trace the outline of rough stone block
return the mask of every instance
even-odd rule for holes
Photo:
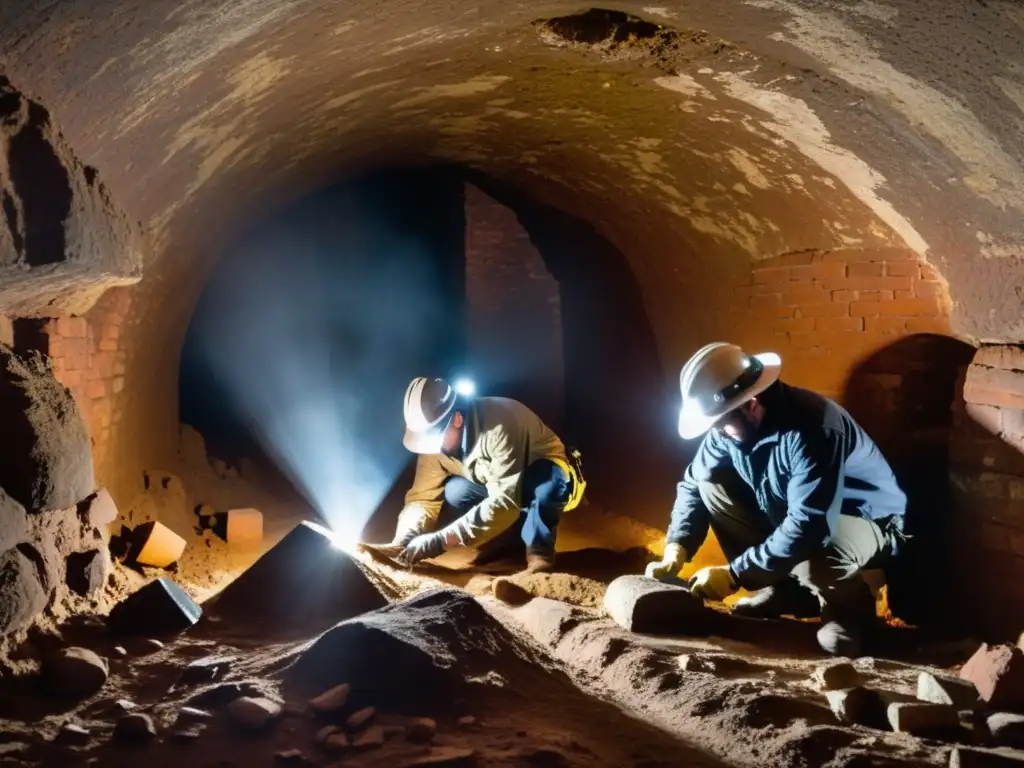
[[[693,596],[685,587],[668,584],[640,575],[623,575],[610,582],[604,597],[604,608],[614,621],[624,628],[633,632],[648,634],[703,634],[710,630],[717,616],[713,610],[704,606],[702,600]]]
[[[149,583],[114,607],[109,616],[110,629],[123,634],[144,634],[153,635],[182,632],[193,626],[201,618],[202,610],[174,581],[161,578]]]
[[[261,544],[263,537],[263,515],[259,510],[251,508],[228,509],[226,525],[226,539],[232,546],[240,548],[255,548]]]
[[[812,682],[818,690],[823,691],[855,688],[861,684],[860,674],[850,662],[836,662],[818,667],[812,675]]]
[[[890,704],[887,710],[888,720],[893,731],[915,734],[924,734],[940,732],[960,728],[960,723],[957,709],[949,705],[915,702],[895,702]]]
[[[0,633],[6,634],[28,625],[46,606],[48,596],[40,580],[40,574],[36,565],[18,548],[12,548],[0,555]]]
[[[999,745],[1017,748],[1024,748],[1024,715],[1000,712],[989,715],[985,721],[993,741]]]
[[[869,727],[878,727],[886,721],[885,702],[877,692],[863,687],[827,691],[825,694],[831,710],[839,722],[845,724],[857,724]]]
[[[125,562],[160,568],[166,568],[178,560],[183,553],[186,545],[185,540],[165,525],[157,521],[150,521],[137,527],[132,531],[130,547],[125,557]]]
[[[992,708],[1014,710],[1024,708],[1024,653],[1016,646],[1008,644],[991,645],[983,643],[960,671],[961,678],[974,684],[980,697]]]
[[[216,615],[277,628],[321,628],[386,605],[387,601],[370,580],[362,565],[350,555],[337,547],[330,531],[314,523],[304,522],[297,526],[275,546],[264,554],[211,602],[209,610]]]
[[[969,709],[975,707],[979,702],[978,692],[974,684],[970,681],[948,676],[937,676],[928,672],[921,672],[918,677],[917,686],[917,697],[920,701],[954,706],[958,709]]]

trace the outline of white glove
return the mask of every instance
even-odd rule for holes
[[[650,578],[661,579],[667,576],[677,576],[687,560],[687,554],[680,544],[670,543],[665,546],[664,554],[661,561],[653,562],[647,565],[645,575]]]

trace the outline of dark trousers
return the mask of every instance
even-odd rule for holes
[[[512,545],[517,533],[528,552],[550,554],[554,552],[557,530],[563,509],[569,498],[570,490],[569,479],[564,471],[556,464],[547,460],[538,460],[531,464],[525,472],[519,521],[509,530],[503,532],[487,543],[484,548],[491,554]],[[445,484],[445,502],[451,509],[460,514],[467,512],[488,497],[486,487],[459,476],[452,476]]]
[[[866,569],[883,567],[892,552],[894,542],[874,521],[841,514],[835,532],[825,547],[806,561],[798,564],[790,571],[793,577],[817,596],[823,607],[842,612],[873,612],[873,597],[860,572]],[[772,525],[758,508],[752,491],[733,470],[717,474],[711,481],[698,484],[701,497],[711,516],[710,524],[727,558],[732,560],[749,547],[762,543],[773,531]]]

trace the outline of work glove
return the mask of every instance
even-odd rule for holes
[[[665,550],[661,561],[653,562],[647,565],[645,575],[650,578],[659,579],[676,576],[686,563],[687,554],[680,544],[674,543],[669,543],[665,545]]]
[[[689,582],[690,594],[708,600],[721,601],[738,590],[738,586],[733,579],[729,566],[713,566],[703,568],[693,574]]]
[[[407,566],[412,566],[423,560],[437,557],[446,551],[445,535],[441,532],[433,532],[419,535],[412,539],[398,555],[395,559],[398,563]]]

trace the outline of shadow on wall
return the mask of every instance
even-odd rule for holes
[[[581,449],[588,480],[588,499],[596,505],[630,515],[661,529],[666,526],[677,483],[684,467],[683,446],[676,433],[673,415],[673,391],[669,388],[639,287],[624,255],[587,222],[540,203],[489,178],[470,173],[469,181],[513,211],[560,287],[565,371],[565,424],[563,438]]]
[[[896,341],[863,360],[850,375],[841,400],[877,444],[893,468],[908,497],[907,531],[912,537],[901,565],[888,574],[890,604],[895,614],[907,622],[937,626],[946,625],[951,617],[947,598],[956,566],[950,559],[947,546],[952,511],[949,469],[949,444],[953,423],[952,406],[958,394],[957,380],[975,353],[975,348],[952,337],[918,333]]]

